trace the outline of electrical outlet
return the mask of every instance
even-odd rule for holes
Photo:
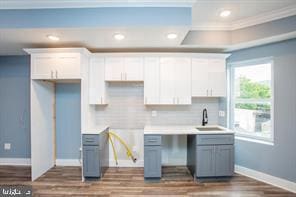
[[[225,117],[225,111],[219,111],[219,117]]]
[[[156,117],[157,115],[157,111],[152,111],[151,115],[152,117]]]
[[[5,143],[4,146],[5,151],[6,150],[10,150],[11,148],[11,144],[9,143]]]

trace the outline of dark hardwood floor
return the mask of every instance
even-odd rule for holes
[[[30,167],[0,166],[0,185],[32,185],[34,196],[118,196],[157,196],[161,195],[166,196],[170,195],[175,196],[223,196],[227,197],[231,196],[240,197],[259,197],[263,196],[274,197],[286,197],[290,196],[296,197],[296,195],[287,191],[237,174],[230,180],[202,182],[200,183],[194,182],[186,167],[163,167],[164,176],[161,181],[157,182],[152,181],[148,182],[143,180],[143,168],[109,168],[101,181],[95,182],[81,182],[81,169],[78,167],[56,167],[50,170],[36,181],[30,182]]]

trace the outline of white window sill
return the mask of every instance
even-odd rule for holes
[[[256,139],[244,136],[242,136],[235,134],[235,139],[245,141],[256,143],[258,143],[266,145],[274,146],[274,142],[270,141],[268,141],[260,139]]]

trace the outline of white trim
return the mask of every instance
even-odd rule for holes
[[[84,8],[107,7],[192,7],[196,0],[182,0],[184,1],[176,0],[169,0],[171,1],[163,0],[118,0],[114,1],[106,0],[86,0],[82,1],[76,0],[45,0],[41,1],[31,0],[11,0],[7,1],[0,0],[1,7],[0,9],[32,9],[55,8]]]
[[[195,30],[214,31],[231,31],[240,29],[265,23],[287,17],[296,15],[296,4],[286,7],[270,11],[268,12],[260,13],[260,14],[245,18],[231,22],[225,23],[213,23],[197,24],[193,26],[191,30]]]
[[[31,159],[29,158],[0,158],[0,165],[15,165],[19,166],[17,165],[24,166],[31,166]]]
[[[77,159],[56,159],[56,166],[81,166],[81,164],[79,160]]]
[[[233,22],[232,23],[230,28],[232,28],[229,30],[235,30],[239,29],[256,25],[261,24],[272,21],[287,17],[291,16],[296,15],[296,4],[286,7],[264,13],[258,14],[260,15],[253,16]]]
[[[233,129],[233,125],[234,117],[233,112],[234,114],[234,81],[233,83],[234,77],[234,69],[238,67],[251,66],[257,66],[255,65],[270,63],[271,65],[271,110],[270,114],[271,128],[271,136],[270,138],[266,138],[250,134],[245,134],[237,132],[235,132],[236,138],[240,140],[242,140],[259,143],[271,145],[274,145],[274,114],[274,62],[273,57],[262,57],[264,58],[259,58],[241,61],[233,62],[228,64],[230,71],[230,75],[231,81],[229,82],[230,84],[230,89],[229,98],[230,98],[228,110],[229,116],[228,123],[228,127]]]
[[[242,166],[236,165],[235,166],[235,172],[242,175],[258,180],[281,188],[287,190],[291,192],[296,193],[296,183],[291,181],[290,181],[277,177],[264,173],[251,169]]]
[[[109,162],[109,167],[144,167],[144,160],[139,160],[135,162],[137,163],[133,163],[130,159],[126,160],[118,160],[118,165],[116,165],[116,163],[114,159],[110,159]]]

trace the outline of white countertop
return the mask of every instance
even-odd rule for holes
[[[197,126],[172,126],[167,125],[169,126],[145,126],[144,130],[144,134],[164,135],[181,135],[200,134],[232,134],[235,132],[231,130],[220,126],[218,125]],[[198,128],[218,128],[222,130],[220,130],[202,131],[198,130]]]
[[[98,126],[94,128],[90,128],[82,131],[82,134],[99,134],[107,129],[109,126],[105,125],[102,125]]]

